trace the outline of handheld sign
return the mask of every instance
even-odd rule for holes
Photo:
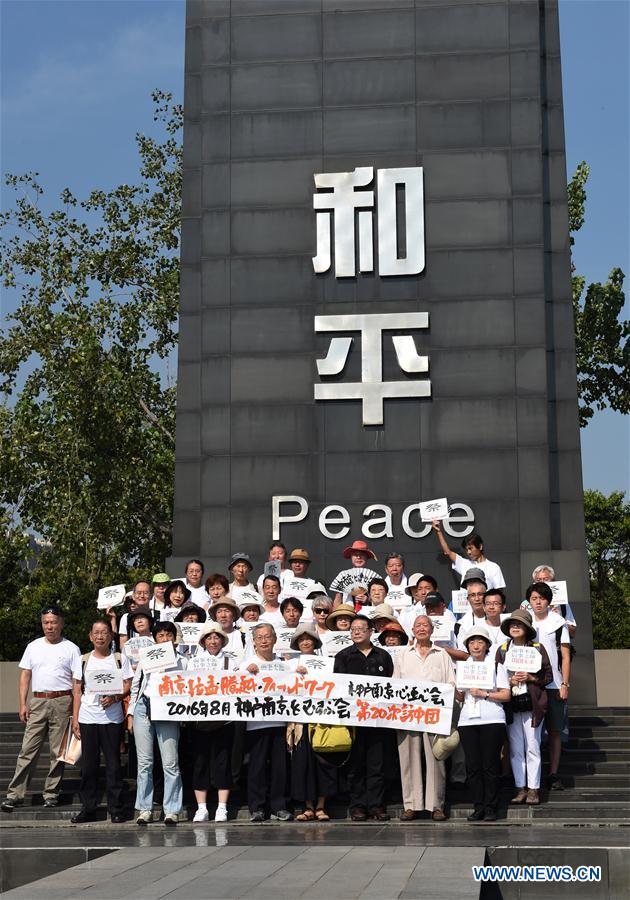
[[[210,673],[215,673],[224,672],[226,667],[226,657],[213,656],[205,652],[197,655],[188,661],[187,671],[202,671]]]
[[[99,589],[97,600],[97,609],[103,610],[120,605],[124,602],[126,590],[124,583]]]
[[[134,664],[138,664],[140,651],[143,648],[151,646],[155,643],[152,637],[144,636],[137,636],[128,639],[123,648],[123,654]]]
[[[380,577],[377,572],[368,568],[362,567],[343,570],[337,574],[330,586],[330,591],[344,594],[348,594],[354,587],[363,587],[367,592],[367,586],[372,579]]]
[[[265,563],[264,568],[264,578],[270,575],[278,578],[279,580],[281,577],[281,564],[279,560],[273,560]]]
[[[459,690],[474,688],[489,690],[494,689],[494,679],[495,671],[493,660],[478,661],[469,659],[467,660],[458,660],[456,667],[456,683]]]
[[[202,630],[204,627],[204,623],[190,622],[182,622],[178,623],[180,630],[182,643],[189,644],[198,644],[200,639]]]
[[[546,583],[553,593],[553,598],[550,605],[553,606],[566,605],[568,602],[568,598],[567,581],[551,581]]]
[[[291,652],[290,644],[296,628],[284,627],[276,629],[277,639],[276,643],[274,646],[274,652],[278,654]]]
[[[419,510],[421,521],[428,522],[437,519],[441,520],[447,518],[449,513],[449,506],[446,497],[419,503]]]
[[[453,627],[452,621],[447,616],[428,616],[433,624],[433,631],[431,635],[431,642],[438,642],[442,641],[447,642],[451,640]]]
[[[511,643],[505,657],[505,668],[511,672],[520,672],[535,673],[541,670],[542,664],[542,655],[536,647],[526,646],[519,646]]]
[[[284,598],[295,597],[304,603],[308,594],[311,593],[317,582],[312,579],[302,579],[294,577],[288,577],[283,584],[282,593]]]
[[[467,598],[467,591],[463,588],[458,590],[452,590],[452,612],[455,614],[464,614],[470,610]]]
[[[328,657],[334,657],[338,652],[346,647],[351,646],[353,643],[349,632],[331,632],[323,635],[323,648]]]
[[[407,594],[404,588],[400,586],[390,588],[384,602],[390,605],[396,610],[410,606],[412,602],[411,596]]]
[[[85,694],[94,694],[109,695],[122,694],[123,688],[122,670],[118,668],[111,669],[86,668],[84,676]]]
[[[325,673],[330,673],[333,671],[334,659],[325,657],[313,655],[301,655],[298,662],[298,666],[306,668],[310,674]]]
[[[264,673],[274,672],[279,673],[290,672],[291,670],[289,666],[284,661],[278,660],[266,661],[256,660],[256,665],[258,666],[259,672]]]
[[[173,643],[170,640],[163,643],[153,645],[140,650],[140,662],[145,673],[161,672],[176,665],[175,651]]]

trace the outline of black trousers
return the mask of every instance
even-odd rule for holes
[[[472,793],[475,810],[496,810],[499,797],[501,767],[500,754],[506,734],[505,724],[489,724],[467,725],[459,728],[460,741],[464,750],[468,784]]]
[[[83,810],[93,812],[98,803],[98,774],[101,750],[105,759],[106,773],[107,807],[110,814],[114,815],[122,813],[122,796],[123,786],[120,759],[120,745],[122,734],[122,724],[80,724],[81,742],[81,776],[80,793]]]
[[[358,808],[365,809],[369,812],[384,805],[386,750],[388,737],[385,728],[357,727],[348,765],[347,778],[351,811]]]
[[[271,813],[287,808],[287,761],[286,726],[247,730],[247,746],[249,754],[248,773],[248,804],[250,812],[265,811],[268,796]]]
[[[212,762],[212,782],[218,790],[231,789],[233,785],[231,768],[233,735],[234,731],[232,723],[228,723],[217,729],[205,730],[195,725],[191,725],[192,753],[193,762],[192,771],[192,786],[194,790],[207,791],[209,787]]]

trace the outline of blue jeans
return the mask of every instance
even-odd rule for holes
[[[179,724],[172,722],[152,722],[149,717],[149,700],[143,695],[136,704],[133,719],[133,726],[137,755],[137,788],[135,808],[140,811],[151,811],[153,803],[153,739],[156,735],[164,773],[164,793],[163,808],[165,814],[178,814],[181,810],[183,802],[182,780],[179,769],[178,754]]]

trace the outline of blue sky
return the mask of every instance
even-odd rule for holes
[[[135,178],[137,166],[133,134],[151,128],[151,89],[162,88],[181,100],[183,76],[184,0],[3,0],[0,4],[2,105],[0,146],[3,172],[38,171],[47,193],[56,195],[67,185],[80,197],[96,186],[106,189]],[[612,267],[618,264],[630,277],[628,212],[630,191],[628,41],[630,29],[629,0],[560,0],[567,166],[570,173],[583,158],[591,165],[586,223],[578,237],[573,260],[589,281],[604,280]],[[630,428],[628,419],[608,412],[598,413],[582,434],[584,486],[605,491],[630,490]]]

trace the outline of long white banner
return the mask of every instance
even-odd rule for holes
[[[222,674],[197,670],[155,674],[151,677],[149,688],[151,716],[152,720],[200,722],[208,720],[262,721],[274,724],[291,722],[335,724],[378,727],[446,734],[450,734],[454,691],[453,686],[441,683],[410,681],[391,678],[315,673],[300,675],[292,671],[275,671],[261,672],[256,675],[235,672]]]

